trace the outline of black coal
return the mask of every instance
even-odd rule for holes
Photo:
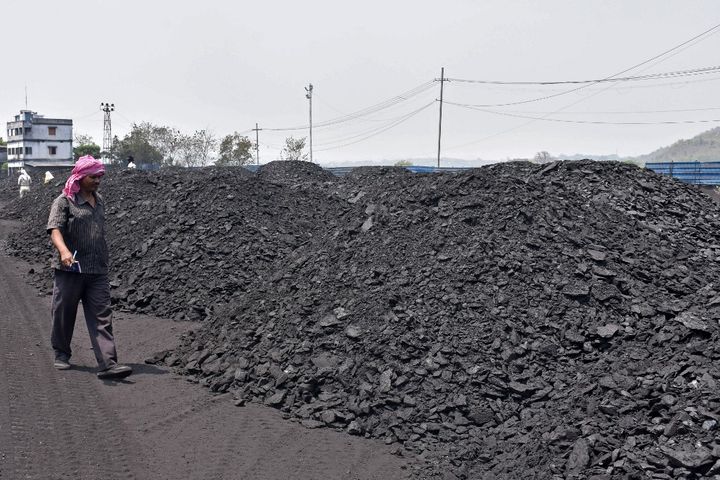
[[[718,336],[720,315],[720,209],[696,188],[628,165],[582,161],[540,166],[522,163],[502,164],[457,174],[413,174],[399,168],[365,168],[337,180],[311,164],[271,163],[254,176],[240,169],[176,170],[153,173],[119,171],[109,175],[102,188],[108,200],[109,241],[113,258],[113,298],[119,308],[205,322],[200,330],[185,337],[177,350],[156,355],[155,361],[163,361],[213,390],[277,407],[309,427],[328,426],[398,445],[398,453],[414,454],[423,460],[415,474],[424,478],[708,478],[720,473]],[[43,223],[56,188],[45,188],[10,204],[10,210],[29,227],[11,239],[9,248],[27,259],[50,255]]]

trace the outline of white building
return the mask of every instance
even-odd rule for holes
[[[7,159],[9,168],[27,168],[49,169],[60,167],[65,168],[74,166],[72,141],[73,137],[72,126],[72,119],[52,119],[28,110],[21,110],[19,115],[15,115],[15,120],[7,123]]]

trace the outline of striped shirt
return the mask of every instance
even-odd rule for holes
[[[75,260],[79,262],[82,273],[101,274],[107,274],[109,261],[108,249],[105,238],[105,223],[104,202],[100,194],[95,194],[96,204],[95,209],[78,193],[75,202],[70,201],[63,195],[58,196],[53,202],[51,207],[47,225],[48,234],[53,229],[59,229],[65,243],[70,252],[76,252]],[[59,254],[56,250],[52,260],[52,267],[56,269],[64,269],[61,263]]]

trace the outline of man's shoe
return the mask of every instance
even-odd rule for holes
[[[132,374],[132,368],[128,366],[124,365],[117,364],[113,366],[104,370],[99,371],[97,374],[98,378],[103,379],[121,379],[126,377]]]
[[[71,366],[67,360],[60,358],[56,358],[54,361],[53,365],[55,369],[60,370],[67,370],[71,368]]]

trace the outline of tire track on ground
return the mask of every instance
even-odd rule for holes
[[[193,403],[192,406],[183,409],[177,412],[172,412],[155,422],[146,425],[140,430],[144,433],[150,433],[156,431],[165,431],[173,427],[173,426],[184,422],[210,406],[217,401],[226,399],[227,395],[213,397],[209,396]]]
[[[125,382],[103,384],[94,375],[95,359],[89,348],[83,318],[79,315],[74,345],[73,369],[60,372],[52,368],[52,351],[49,344],[49,303],[47,297],[38,297],[34,288],[27,285],[19,272],[30,268],[24,263],[4,256],[0,250],[0,309],[11,314],[0,316],[0,480],[65,480],[197,480],[268,480],[282,478],[298,480],[374,480],[405,477],[397,459],[388,456],[381,445],[321,429],[311,431],[284,419],[278,411],[253,404],[242,408],[234,407],[228,395],[215,396],[165,369],[143,364],[150,352],[171,348],[181,328],[171,321],[141,316],[121,319],[116,326],[122,356],[137,372]],[[0,246],[9,223],[0,219]]]
[[[98,391],[102,386],[86,369],[61,372],[52,369],[52,355],[49,343],[49,313],[44,302],[28,301],[37,297],[27,292],[28,288],[9,258],[0,253],[0,290],[4,292],[0,305],[1,310],[14,314],[0,316],[0,369],[7,385],[5,396],[8,405],[0,419],[0,431],[10,431],[3,438],[11,448],[5,449],[2,470],[4,478],[45,479],[104,479],[131,480],[135,478],[130,466],[130,455],[123,426],[101,402],[102,397]]]

